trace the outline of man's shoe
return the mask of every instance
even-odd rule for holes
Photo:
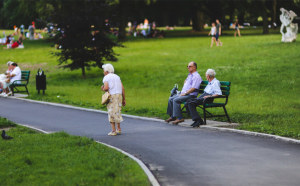
[[[172,124],[177,125],[179,123],[184,122],[184,119],[176,119],[176,120],[172,122]]]
[[[194,121],[194,123],[189,126],[194,126],[197,122],[197,121],[198,120]]]
[[[175,118],[170,117],[170,119],[169,117],[166,121],[165,119],[165,122],[170,123],[168,122],[174,121],[177,119]]]
[[[196,123],[191,126],[194,128],[201,126],[199,125],[204,125],[204,123],[202,119],[198,120],[195,122]]]
[[[196,120],[191,126],[195,128],[201,126],[199,125],[204,125],[204,123],[202,119],[198,120]]]

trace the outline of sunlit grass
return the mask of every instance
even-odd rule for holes
[[[243,124],[240,128],[300,138],[300,118],[299,114],[300,102],[298,97],[299,91],[299,72],[300,46],[299,42],[291,43],[281,43],[281,35],[275,34],[273,35],[258,35],[244,36],[235,38],[230,35],[222,36],[223,47],[216,47],[210,48],[210,37],[202,35],[201,37],[174,37],[162,39],[143,39],[133,40],[123,43],[124,48],[115,48],[116,52],[120,54],[118,63],[114,63],[116,74],[120,75],[126,91],[127,106],[123,108],[123,113],[127,113],[153,117],[166,118],[166,107],[170,90],[176,82],[181,86],[187,75],[186,65],[190,61],[197,61],[199,74],[204,78],[205,71],[209,68],[215,69],[217,73],[217,79],[232,82],[231,93],[227,107],[232,120]],[[55,51],[48,43],[41,41],[26,41],[24,50],[0,50],[2,67],[3,71],[8,60],[18,61],[22,69],[32,71],[30,86],[31,99],[35,99],[58,102],[100,109],[107,109],[100,105],[101,94],[100,87],[102,83],[103,74],[101,69],[93,69],[87,72],[87,79],[82,79],[80,70],[71,72],[57,67],[57,60],[49,53]],[[35,73],[40,66],[45,70],[48,82],[45,96],[37,95],[35,88]]]
[[[14,138],[11,140],[0,140],[0,175],[1,185],[150,185],[147,177],[137,163],[132,160],[123,154],[98,143],[91,139],[84,137],[71,136],[63,132],[45,135],[23,127],[17,126],[6,131],[6,134]],[[16,125],[0,117],[0,128]]]

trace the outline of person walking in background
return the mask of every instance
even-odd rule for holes
[[[216,34],[216,27],[214,21],[212,24],[211,30],[208,35],[211,35],[212,36],[211,40],[211,44],[210,47],[213,47],[213,43],[215,43],[217,47]]]
[[[184,121],[181,110],[181,104],[191,98],[196,98],[198,94],[198,90],[202,81],[201,77],[197,71],[197,64],[193,61],[189,63],[187,67],[189,72],[188,76],[185,81],[181,92],[178,96],[177,94],[169,98],[167,110],[167,114],[170,115],[170,118],[164,121],[169,122],[173,121],[172,124],[177,124]]]
[[[239,38],[241,36],[239,28],[240,26],[237,18],[234,24],[235,32],[234,33],[234,37],[236,37],[236,33],[238,33]]]
[[[202,94],[197,98],[192,99],[188,100],[186,104],[188,112],[191,115],[192,119],[195,122],[190,126],[195,127],[199,127],[199,126],[204,124],[203,120],[202,119],[198,113],[196,109],[197,106],[203,104],[203,103],[205,99],[209,99],[208,102],[208,103],[212,103],[213,102],[213,98],[218,96],[222,94],[220,82],[215,77],[216,73],[215,70],[211,69],[208,69],[206,72],[206,78],[208,81],[209,82],[204,90],[204,93]]]
[[[100,88],[104,91],[108,91],[110,94],[109,103],[107,104],[108,116],[109,121],[111,125],[112,131],[107,134],[111,136],[116,136],[117,134],[121,134],[121,129],[120,124],[123,120],[121,113],[122,104],[124,107],[126,104],[125,95],[125,91],[123,85],[119,76],[115,74],[114,73],[114,67],[110,64],[105,64],[102,66],[104,75],[103,82],[104,85]],[[117,130],[116,127],[116,123],[117,125]]]
[[[222,46],[222,43],[220,39],[221,31],[221,24],[219,20],[220,19],[216,19],[216,38],[217,46]]]

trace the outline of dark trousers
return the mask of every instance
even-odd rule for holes
[[[191,117],[193,121],[200,120],[201,120],[201,116],[198,113],[196,108],[198,105],[202,105],[204,101],[204,98],[202,97],[207,96],[211,94],[204,93],[202,94],[197,98],[194,98],[190,99],[186,102],[186,106],[187,110]],[[213,99],[210,99],[208,103],[212,103],[213,101]]]

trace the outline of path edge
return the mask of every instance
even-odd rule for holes
[[[291,138],[285,137],[274,135],[263,133],[256,132],[243,130],[227,128],[219,127],[205,126],[201,126],[201,128],[209,129],[212,130],[216,130],[224,132],[230,132],[237,133],[245,135],[255,136],[271,138],[273,139],[291,143],[300,144],[300,140],[295,139]]]
[[[111,145],[107,144],[103,142],[97,141],[94,142],[101,144],[118,151],[127,156],[137,163],[142,169],[147,176],[152,186],[161,186],[155,177],[146,165],[139,159],[129,153]],[[48,132],[44,130],[34,127],[31,126],[26,124],[21,124],[19,123],[17,124],[40,132],[45,134],[49,134],[53,132]]]

